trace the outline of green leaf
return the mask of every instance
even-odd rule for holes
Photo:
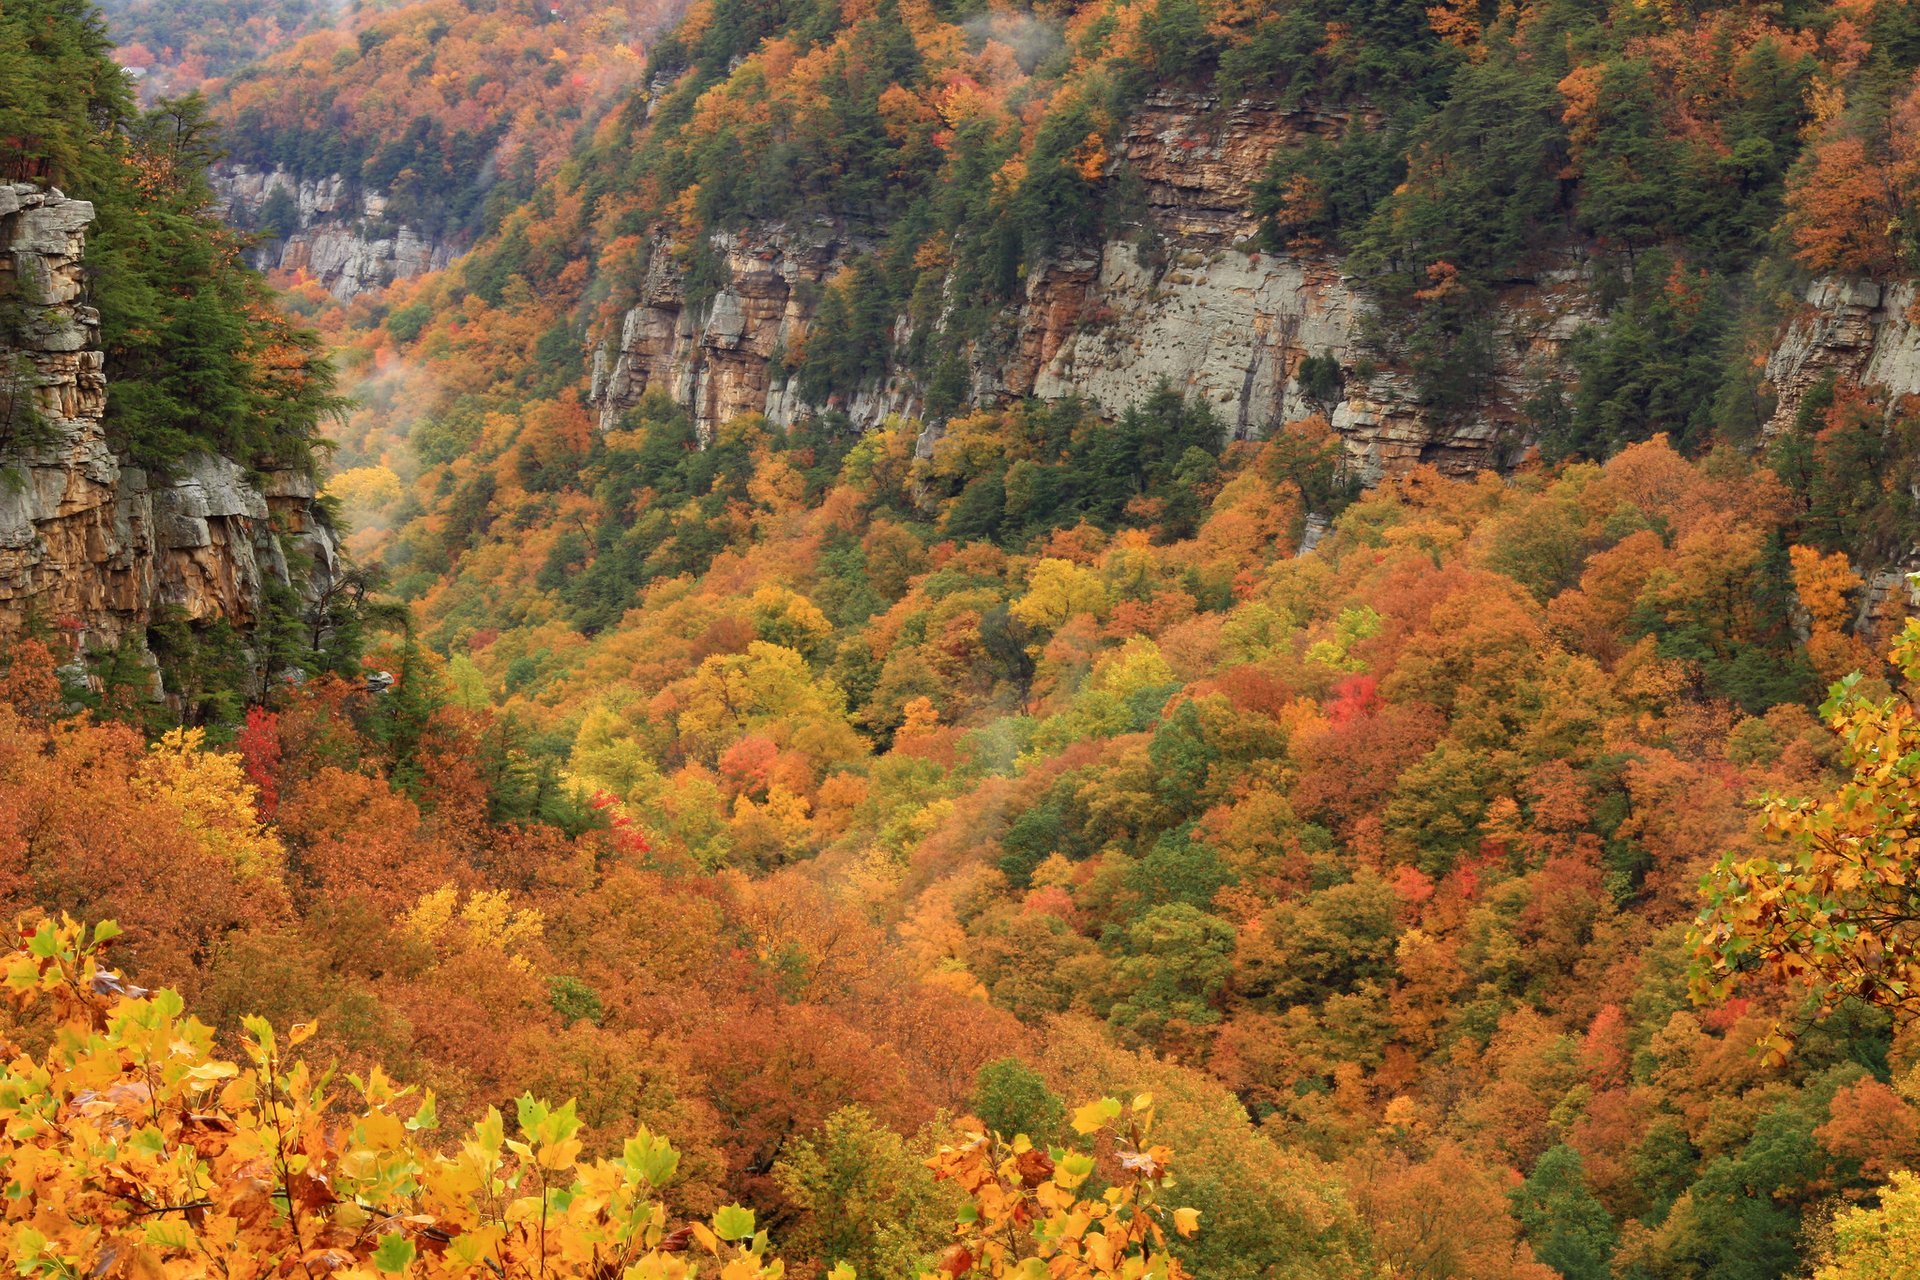
[[[642,1128],[636,1136],[627,1140],[623,1152],[623,1160],[630,1173],[655,1188],[663,1187],[676,1173],[679,1156],[665,1137],[653,1134]]]
[[[102,920],[95,925],[93,932],[93,942],[97,945],[121,936],[123,932],[122,928],[113,920]]]
[[[1056,1161],[1056,1178],[1063,1187],[1076,1187],[1086,1180],[1095,1170],[1097,1164],[1092,1156],[1079,1153],[1065,1154]]]
[[[412,1118],[405,1122],[406,1128],[411,1131],[428,1131],[437,1129],[439,1123],[434,1093],[430,1089],[425,1091],[422,1102]]]
[[[376,1269],[384,1273],[393,1274],[404,1272],[413,1262],[416,1252],[413,1243],[402,1233],[391,1233],[382,1236],[378,1246],[372,1255],[371,1260]]]
[[[247,1015],[242,1018],[242,1026],[256,1044],[260,1055],[264,1057],[272,1056],[275,1052],[276,1038],[271,1024],[266,1018],[256,1015]]]
[[[541,1143],[552,1145],[567,1142],[577,1134],[582,1125],[577,1114],[577,1100],[570,1099],[558,1109],[550,1109],[538,1134]]]
[[[755,1230],[755,1216],[752,1210],[736,1205],[730,1205],[721,1208],[715,1212],[712,1223],[715,1234],[723,1240],[736,1241],[751,1237]]]

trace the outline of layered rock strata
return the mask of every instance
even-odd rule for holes
[[[147,626],[166,616],[203,624],[223,619],[243,629],[259,619],[266,582],[277,579],[311,595],[322,589],[338,566],[337,547],[315,504],[313,480],[294,470],[252,474],[230,459],[206,454],[190,457],[164,476],[123,464],[110,447],[104,424],[107,388],[96,312],[85,304],[84,236],[94,213],[92,204],[28,185],[0,186],[0,303],[7,324],[0,342],[0,401],[9,407],[0,448],[0,640],[37,628],[53,629],[77,655],[143,639]]]
[[[283,168],[265,169],[235,164],[215,175],[223,216],[240,225],[255,224],[275,191],[286,191],[297,211],[298,226],[258,245],[251,253],[253,265],[262,270],[307,271],[341,301],[447,266],[457,252],[453,244],[408,226],[387,224],[387,197],[377,192],[359,190],[339,173],[324,179],[298,179]]]
[[[977,403],[1078,394],[1112,415],[1135,403],[1162,378],[1212,404],[1233,436],[1256,439],[1286,422],[1322,412],[1343,437],[1356,472],[1370,480],[1424,461],[1456,473],[1502,464],[1515,451],[1522,407],[1558,369],[1564,343],[1594,315],[1578,265],[1570,262],[1505,290],[1496,329],[1496,372],[1480,411],[1468,420],[1441,423],[1419,405],[1405,372],[1363,343],[1364,298],[1332,255],[1262,252],[1256,241],[1255,189],[1276,149],[1303,137],[1336,135],[1349,116],[1250,100],[1224,108],[1209,98],[1170,94],[1150,98],[1131,119],[1115,150],[1114,172],[1126,169],[1144,194],[1139,225],[1085,257],[1047,262],[1028,274],[1023,300],[1009,309],[995,339],[973,351],[972,396]],[[757,411],[784,423],[820,407],[802,402],[779,357],[802,346],[822,284],[871,247],[871,234],[843,222],[769,225],[712,238],[728,282],[709,300],[691,306],[670,244],[658,242],[639,300],[596,360],[593,395],[609,427],[649,389],[662,389],[691,412],[705,435],[734,414]],[[920,407],[917,386],[901,379],[866,389],[837,406],[863,427]],[[1339,394],[1328,403],[1310,399],[1297,376],[1304,360],[1329,356],[1343,369]]]
[[[1891,400],[1920,393],[1920,326],[1917,322],[1915,283],[1883,284],[1869,280],[1822,278],[1809,284],[1801,307],[1790,320],[1769,355],[1765,371],[1766,387],[1774,399],[1774,410],[1765,428],[1769,435],[1792,426],[1807,394],[1830,377],[1844,377],[1883,390]]]

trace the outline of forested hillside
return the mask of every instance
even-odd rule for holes
[[[300,36],[333,23],[352,6],[312,0],[284,0],[274,4],[237,3],[232,0],[201,0],[197,3],[163,2],[159,0],[117,0],[101,6],[116,41],[115,60],[135,72],[141,93],[152,96],[184,95],[210,80],[246,66]]]
[[[227,160],[345,184],[399,222],[472,238],[458,262],[343,297],[308,270],[281,271],[277,313],[219,235],[218,289],[140,256],[182,326],[160,334],[98,289],[108,384],[175,386],[112,341],[190,356],[218,325],[279,325],[303,447],[331,395],[322,346],[349,397],[327,477],[354,560],[322,627],[195,638],[158,697],[104,664],[77,671],[61,630],[20,626],[0,655],[0,894],[22,941],[6,965],[5,1244],[23,1274],[675,1275],[1193,1277],[1209,1280],[1860,1280],[1911,1273],[1920,1145],[1913,828],[1920,628],[1909,624],[1920,362],[1912,357],[1906,163],[1920,14],[1909,6],[1253,6],[1162,0],[1019,8],[888,0],[593,11],[435,3],[350,13],[211,86]],[[207,228],[209,136],[191,105],[135,115],[90,19],[60,11],[78,54],[10,37],[44,87],[17,109],[19,162],[100,202],[102,264],[116,263],[109,174],[151,171],[147,138],[192,141],[177,225],[128,196],[133,224]],[[135,391],[125,449],[170,457],[155,421],[264,452],[274,414],[184,398],[166,419]],[[90,83],[125,152],[35,123]]]
[[[478,230],[486,196],[495,195],[495,215],[530,196],[609,96],[641,78],[644,42],[669,14],[665,5],[651,2],[602,6],[412,4],[382,9],[347,25],[308,36],[263,65],[237,71],[218,87],[229,157],[246,163],[283,166],[300,177],[323,177],[338,173],[387,195],[387,218],[433,232]]]

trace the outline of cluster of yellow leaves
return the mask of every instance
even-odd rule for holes
[[[1097,1099],[1073,1113],[1073,1129],[1084,1138],[1107,1137],[1118,1176],[1101,1194],[1088,1197],[1083,1191],[1103,1164],[1092,1151],[1041,1150],[1022,1134],[1007,1141],[971,1118],[960,1122],[968,1137],[958,1145],[943,1147],[929,1163],[939,1177],[957,1183],[972,1199],[955,1231],[958,1238],[925,1280],[974,1274],[1035,1280],[1181,1280],[1189,1274],[1168,1250],[1168,1225],[1183,1238],[1198,1230],[1198,1210],[1162,1207],[1159,1197],[1174,1186],[1169,1148],[1147,1144],[1153,1121],[1153,1098],[1142,1093],[1128,1106],[1113,1098]]]
[[[1727,853],[1702,885],[1707,901],[1693,928],[1695,996],[1724,999],[1745,970],[1811,986],[1827,1011],[1845,1000],[1859,1000],[1910,1015],[1920,988],[1920,769],[1920,717],[1911,698],[1897,692],[1882,698],[1869,696],[1858,673],[1839,681],[1821,712],[1842,743],[1851,778],[1825,798],[1767,797],[1762,804],[1765,850]],[[1889,657],[1910,683],[1920,683],[1920,620],[1910,620]],[[1775,1059],[1791,1049],[1791,1033],[1777,1027],[1763,1045]]]
[[[524,1094],[510,1123],[495,1107],[455,1141],[438,1141],[435,1097],[398,1087],[378,1069],[339,1081],[292,1053],[314,1033],[310,1022],[279,1036],[265,1019],[246,1018],[237,1058],[218,1052],[212,1029],[187,1015],[177,992],[138,989],[101,965],[101,953],[121,932],[109,921],[90,929],[68,918],[21,929],[19,946],[0,965],[0,986],[23,1025],[56,1024],[43,1054],[3,1041],[0,1077],[0,1251],[17,1275],[105,1280],[172,1280],[192,1276],[436,1280],[567,1280],[776,1280],[786,1272],[748,1208],[723,1206],[707,1221],[672,1226],[658,1192],[674,1178],[680,1158],[666,1138],[639,1127],[617,1158],[582,1163],[582,1126],[574,1101],[556,1107]],[[1106,1098],[1076,1113],[1079,1133],[1107,1135],[1119,1175],[1099,1197],[1082,1201],[1080,1190],[1103,1166],[1093,1153],[1039,1152],[1023,1134],[1007,1142],[977,1131],[929,1163],[973,1195],[942,1268],[944,1276],[1178,1279],[1186,1274],[1167,1254],[1164,1220],[1191,1236],[1198,1213],[1158,1208],[1172,1153],[1145,1143],[1153,1106],[1143,1095],[1128,1109]],[[826,1280],[855,1280],[853,1268],[840,1263]],[[451,899],[432,909],[452,919]]]
[[[337,498],[354,512],[384,513],[390,510],[404,498],[405,490],[399,475],[387,466],[377,464],[346,469],[336,472],[327,482],[326,491],[329,496]]]
[[[1057,629],[1077,613],[1085,613],[1100,616],[1110,603],[1106,585],[1095,571],[1058,558],[1043,558],[1035,565],[1025,594],[1010,607],[1012,615],[1033,628],[1049,632]]]
[[[440,948],[468,951],[489,948],[505,953],[516,967],[525,969],[529,963],[517,950],[541,939],[545,923],[542,913],[534,908],[516,908],[505,890],[474,891],[462,901],[459,891],[450,884],[423,895],[402,919],[405,929],[421,940]]]
[[[22,1008],[52,1006],[63,1022],[43,1058],[12,1047],[0,1088],[0,1162],[10,1186],[0,1210],[8,1264],[20,1275],[118,1277],[333,1275],[363,1280],[386,1276],[590,1277],[659,1280],[691,1276],[710,1258],[723,1280],[756,1280],[783,1274],[747,1209],[723,1207],[711,1221],[671,1229],[656,1193],[674,1174],[678,1157],[665,1139],[640,1128],[616,1159],[583,1164],[576,1108],[519,1099],[514,1137],[496,1108],[446,1151],[427,1143],[436,1123],[432,1094],[413,1101],[377,1070],[343,1088],[286,1054],[312,1034],[311,1023],[291,1029],[283,1042],[264,1020],[248,1019],[239,1061],[216,1054],[211,1029],[184,1014],[178,994],[133,988],[98,964],[98,948],[119,933],[110,923],[89,931],[69,921],[41,924],[5,964],[4,989]]]
[[[1815,1272],[1815,1280],[1903,1280],[1920,1273],[1920,1176],[1907,1172],[1894,1173],[1891,1185],[1881,1190],[1877,1207],[1849,1207],[1833,1221],[1831,1253],[1827,1261]]]

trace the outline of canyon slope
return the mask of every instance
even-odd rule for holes
[[[1544,393],[1570,394],[1576,379],[1568,345],[1584,328],[1606,324],[1606,307],[1595,294],[1590,245],[1570,245],[1541,257],[1530,274],[1503,281],[1495,305],[1493,379],[1469,413],[1445,414],[1425,406],[1390,344],[1366,327],[1372,302],[1339,253],[1264,248],[1253,196],[1276,152],[1303,139],[1337,135],[1352,117],[1252,98],[1223,105],[1217,97],[1170,92],[1152,95],[1123,128],[1106,177],[1137,176],[1146,192],[1140,223],[1082,253],[1042,263],[1027,275],[1019,299],[1003,309],[997,340],[976,346],[968,373],[967,403],[993,406],[1026,397],[1085,399],[1110,418],[1144,399],[1162,379],[1213,408],[1233,440],[1262,439],[1283,424],[1323,415],[1342,439],[1350,472],[1366,485],[1424,463],[1452,475],[1513,468],[1538,439],[1534,414]],[[863,430],[926,410],[923,380],[896,373],[845,395],[810,403],[784,356],[805,346],[822,288],[878,243],[881,229],[842,219],[776,220],[710,236],[725,284],[692,305],[674,235],[658,232],[639,296],[592,354],[591,402],[608,430],[650,390],[663,390],[693,417],[705,439],[735,415],[754,413],[785,427],[832,408]],[[1755,390],[1767,437],[1789,427],[1807,391],[1836,376],[1900,397],[1920,395],[1920,336],[1913,283],[1819,276],[1775,323]],[[1318,358],[1339,371],[1315,387],[1302,383],[1303,365]],[[901,314],[891,329],[896,348],[913,338],[911,318]]]
[[[1344,439],[1351,466],[1366,483],[1426,462],[1454,475],[1512,465],[1526,436],[1526,405],[1545,385],[1567,379],[1562,349],[1579,328],[1600,318],[1578,258],[1571,253],[1501,290],[1494,382],[1472,414],[1448,419],[1424,409],[1404,372],[1364,339],[1362,328],[1370,303],[1337,253],[1274,252],[1261,246],[1253,196],[1275,153],[1304,139],[1337,136],[1352,116],[1256,98],[1227,103],[1195,92],[1150,95],[1122,128],[1106,175],[1135,177],[1145,190],[1141,219],[1122,234],[1030,270],[994,341],[977,346],[968,376],[968,401],[992,405],[1024,397],[1083,397],[1111,417],[1143,399],[1162,379],[1211,406],[1234,439],[1262,439],[1281,424],[1322,413]],[[808,403],[778,356],[803,347],[821,288],[877,243],[881,231],[839,219],[777,221],[711,237],[727,281],[701,305],[689,306],[670,237],[659,237],[637,304],[625,312],[612,339],[595,352],[592,397],[606,428],[651,388],[665,389],[693,415],[705,435],[740,413],[761,413],[783,426],[831,406],[868,429],[893,413],[918,415],[925,395],[914,378],[887,378],[826,404]],[[1302,364],[1315,358],[1336,362],[1340,375],[1331,391],[1301,385]],[[911,322],[902,315],[893,329],[897,345],[911,340]]]

